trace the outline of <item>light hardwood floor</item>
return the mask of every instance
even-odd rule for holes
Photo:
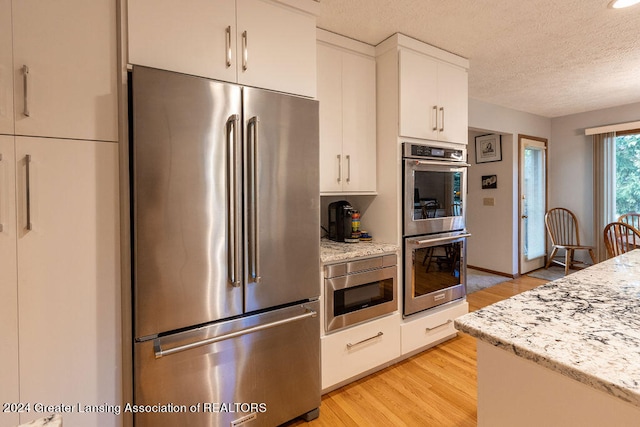
[[[476,339],[461,333],[457,337],[412,357],[323,396],[319,418],[309,423],[299,420],[291,422],[287,426],[331,427],[342,426],[477,426],[477,394]],[[471,294],[467,297],[470,312],[546,283],[546,280],[524,276]]]

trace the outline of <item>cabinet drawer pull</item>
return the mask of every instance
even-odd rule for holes
[[[426,332],[430,332],[442,327],[448,325],[454,321],[450,319],[445,322],[439,325],[432,327],[433,328],[426,327]]]
[[[351,349],[354,347],[372,340],[380,337],[383,336],[383,332],[379,331],[376,335],[365,339],[355,343],[347,343],[347,349]]]
[[[445,127],[445,114],[444,107],[440,107],[441,117],[441,126],[439,130],[441,132],[443,132]]]
[[[339,154],[337,155],[338,165],[338,173],[337,182],[340,183],[342,179],[341,172],[341,155]]]
[[[24,97],[24,102],[23,115],[27,117],[31,116],[29,111],[28,104],[28,83],[29,69],[27,65],[23,65],[22,69],[23,71],[23,75]]]
[[[231,67],[232,54],[231,47],[231,26],[227,26],[225,30],[226,48],[226,66],[227,68]]]

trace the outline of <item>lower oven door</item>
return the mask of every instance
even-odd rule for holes
[[[404,279],[404,317],[409,315],[466,297],[466,239],[471,235],[463,231],[405,238],[404,253],[405,274]]]

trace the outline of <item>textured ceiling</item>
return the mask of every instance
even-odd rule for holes
[[[319,27],[375,46],[394,33],[398,32],[469,59],[469,96],[474,99],[547,117],[556,117],[631,103],[640,101],[640,5],[618,10],[607,8],[609,0],[374,0],[320,0]]]

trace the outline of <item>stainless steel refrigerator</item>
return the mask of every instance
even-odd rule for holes
[[[137,66],[131,71],[131,149],[133,257],[134,396],[136,426],[224,426],[237,425],[274,426],[302,415],[313,419],[320,404],[319,296],[320,292],[319,248],[318,101],[181,74]]]

